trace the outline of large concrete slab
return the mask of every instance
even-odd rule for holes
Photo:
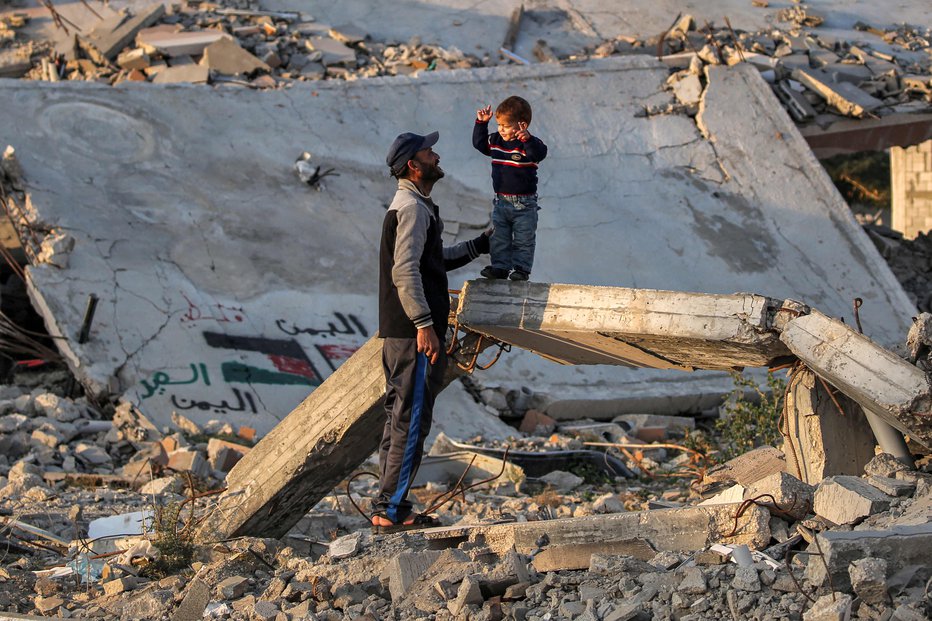
[[[868,411],[872,412],[894,427],[927,447],[932,448],[932,391],[926,373],[841,322],[814,311],[810,314],[789,321],[779,337],[806,365]]]
[[[174,409],[199,420],[221,418],[267,431],[374,333],[377,248],[382,213],[394,190],[383,165],[385,147],[399,131],[440,129],[438,148],[447,176],[435,191],[452,241],[470,238],[489,223],[489,163],[470,147],[475,108],[518,91],[535,105],[533,128],[552,148],[540,171],[541,217],[533,280],[727,294],[747,290],[805,302],[833,315],[848,315],[852,298],[863,297],[862,317],[879,343],[901,342],[914,308],[759,75],[749,66],[713,70],[699,121],[680,114],[645,116],[642,110],[674,101],[664,87],[668,69],[650,57],[624,57],[571,66],[506,67],[425,74],[419,77],[297,84],[286,90],[261,92],[184,86],[0,83],[0,106],[5,115],[3,139],[15,147],[27,180],[29,211],[40,235],[51,228],[74,239],[73,249],[29,270],[33,297],[79,378],[94,393],[121,393],[162,425]],[[728,391],[728,376],[628,371],[606,366],[583,370],[561,368],[535,356],[511,353],[478,379],[491,385],[526,386],[567,399],[610,399],[620,394],[635,398]],[[340,174],[326,177],[319,190],[299,183],[291,165],[303,150],[313,152],[313,161]],[[90,293],[101,298],[87,344],[76,340]],[[452,283],[476,275],[481,262],[453,274]]]
[[[736,520],[737,504],[720,505],[621,513],[587,517],[499,524],[462,525],[424,530],[423,534],[434,547],[452,547],[464,540],[482,539],[483,543],[497,553],[502,554],[513,547],[520,554],[530,554],[542,547],[557,551],[596,542],[642,541],[659,551],[693,552],[703,549],[714,543],[746,544],[753,549],[763,548],[770,541],[769,512],[765,508],[754,505]]]
[[[463,327],[530,351],[557,362],[576,365],[615,364],[627,366],[685,370],[767,366],[778,358],[791,354],[773,329],[774,319],[782,311],[783,301],[752,294],[722,295],[621,288],[480,280],[466,282],[461,297],[456,319]]]

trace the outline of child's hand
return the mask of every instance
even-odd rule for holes
[[[477,120],[484,123],[489,121],[492,117],[492,108],[490,104],[484,108],[479,109],[476,114]]]
[[[519,140],[523,142],[527,142],[531,138],[531,134],[527,131],[528,125],[526,122],[518,122],[518,130],[515,135]]]

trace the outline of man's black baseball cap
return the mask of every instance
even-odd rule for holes
[[[420,135],[408,132],[398,135],[392,144],[389,150],[386,158],[386,162],[394,175],[397,176],[403,172],[406,164],[419,151],[433,146],[439,140],[439,132],[435,131],[426,135]]]

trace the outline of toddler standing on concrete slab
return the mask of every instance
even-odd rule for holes
[[[493,205],[492,218],[494,232],[490,240],[491,264],[480,271],[483,277],[528,281],[533,265],[538,217],[537,173],[538,163],[547,156],[547,147],[538,137],[532,136],[528,130],[532,116],[531,106],[524,98],[511,96],[500,103],[494,112],[499,131],[489,133],[488,124],[492,116],[491,106],[477,110],[473,136],[473,147],[492,158]]]

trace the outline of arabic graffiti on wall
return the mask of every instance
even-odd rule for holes
[[[200,333],[210,351],[217,351],[224,359],[211,362],[191,362],[182,370],[177,366],[155,372],[141,382],[140,400],[163,395],[176,409],[220,413],[239,412],[258,414],[262,400],[254,391],[261,385],[317,387],[362,345],[369,333],[362,321],[352,313],[332,312],[332,319],[320,327],[305,326],[283,319],[275,320],[274,327],[282,338],[259,335],[237,335],[215,330],[204,329]],[[219,304],[212,305],[212,312],[205,313],[185,296],[189,306],[180,323],[189,325],[201,320],[230,325],[242,322],[245,315],[242,309]],[[207,398],[196,393],[209,394]]]

